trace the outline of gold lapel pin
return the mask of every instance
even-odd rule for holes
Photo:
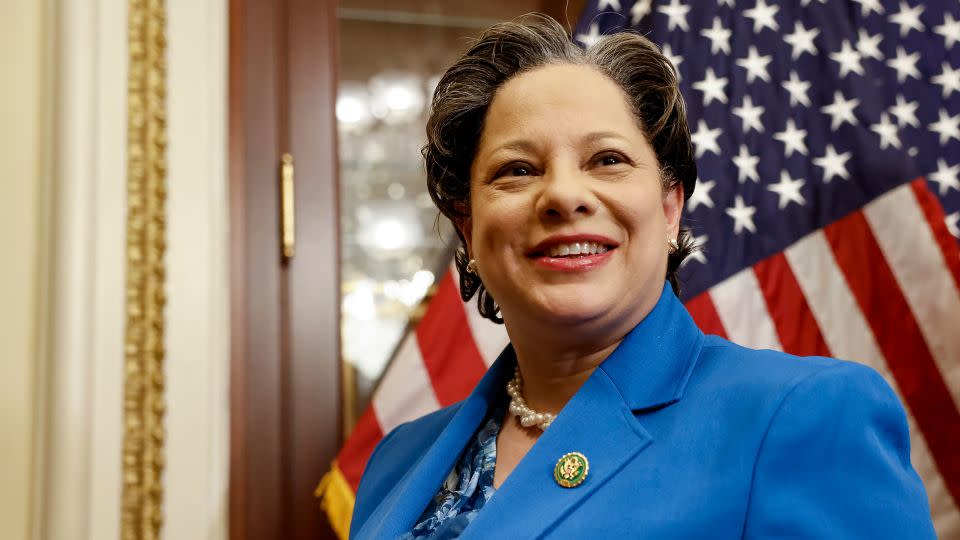
[[[554,478],[557,484],[566,488],[570,488],[577,487],[585,481],[589,471],[589,463],[586,457],[580,452],[571,452],[562,456],[558,461],[554,469]]]

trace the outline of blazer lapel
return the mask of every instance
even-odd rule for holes
[[[602,488],[607,481],[636,459],[642,459],[641,454],[655,439],[641,424],[643,412],[668,406],[681,398],[700,352],[704,336],[666,283],[657,305],[624,339],[616,350],[607,358],[563,409],[464,533],[463,539],[477,539],[489,536],[490,531],[510,530],[511,538],[540,538],[552,532],[558,520],[565,517],[579,504]],[[577,487],[563,488],[554,481],[553,470],[560,457],[574,451],[584,454],[589,461],[589,472],[585,481]],[[503,523],[509,519],[509,529]]]
[[[565,516],[570,509],[602,487],[607,480],[616,474],[653,440],[635,419],[620,397],[612,381],[598,369],[572,399],[521,461],[463,534],[462,539],[477,539],[489,537],[491,531],[509,530],[513,538],[538,538],[544,535],[559,518]],[[584,482],[579,487],[565,488],[556,483],[553,476],[554,467],[561,456],[574,451],[584,454],[589,461],[589,472]],[[504,521],[509,521],[509,529],[504,526]]]
[[[596,492],[655,441],[635,415],[672,404],[681,398],[702,346],[703,335],[666,283],[656,306],[624,339],[618,347],[591,376],[542,435],[461,537],[466,540],[490,537],[490,531],[510,530],[510,537],[531,538],[544,536],[579,503]],[[508,346],[500,356],[434,443],[389,493],[360,530],[356,538],[394,538],[410,530],[440,486],[483,419],[494,398],[503,392],[504,384],[512,375],[516,360],[512,347]],[[561,455],[575,451],[584,454],[589,462],[589,473],[582,485],[564,489],[554,481],[553,470]],[[509,530],[503,523],[509,519]]]
[[[515,358],[512,347],[508,346],[487,372],[435,441],[384,498],[357,534],[356,538],[395,538],[411,529],[454,466],[470,438],[478,428],[494,398],[502,389],[513,372]]]

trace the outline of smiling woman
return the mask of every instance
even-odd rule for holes
[[[859,365],[827,358],[795,358],[778,352],[748,350],[698,329],[678,299],[677,268],[691,250],[689,235],[681,225],[683,206],[695,186],[696,164],[674,68],[653,43],[630,32],[604,38],[584,52],[552,18],[532,16],[493,27],[441,77],[434,95],[424,151],[430,192],[441,212],[452,221],[463,244],[457,258],[464,301],[477,294],[481,315],[504,324],[511,341],[467,400],[394,429],[371,456],[358,491],[351,532],[354,538],[594,538],[598,537],[701,538],[839,537],[846,538],[933,538],[925,490],[910,463],[907,424],[902,406],[878,373]]]

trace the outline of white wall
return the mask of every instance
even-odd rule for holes
[[[168,0],[169,28],[169,160],[168,295],[167,370],[168,430],[164,537],[173,540],[227,538],[229,429],[228,421],[229,397],[228,228],[226,177],[227,59],[227,0]]]
[[[28,537],[32,502],[32,481],[35,397],[34,391],[38,317],[39,283],[43,214],[44,173],[42,164],[43,138],[49,134],[43,128],[45,31],[44,24],[45,10],[42,2],[27,0],[3,0],[0,6],[0,64],[3,68],[3,83],[0,87],[0,480],[0,538],[14,540]]]
[[[57,12],[55,29],[56,127],[53,237],[49,354],[42,368],[39,403],[43,410],[39,450],[37,538],[90,540],[119,537],[120,517],[123,371],[126,157],[127,2],[123,0],[51,0]],[[228,344],[226,150],[226,0],[168,0],[168,150],[166,364],[165,539],[226,539],[228,456]]]

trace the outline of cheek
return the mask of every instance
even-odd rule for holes
[[[495,201],[486,202],[476,205],[473,211],[473,241],[477,250],[500,250],[511,245],[521,243],[527,222],[528,216],[522,205],[517,204],[507,198],[500,198]]]

